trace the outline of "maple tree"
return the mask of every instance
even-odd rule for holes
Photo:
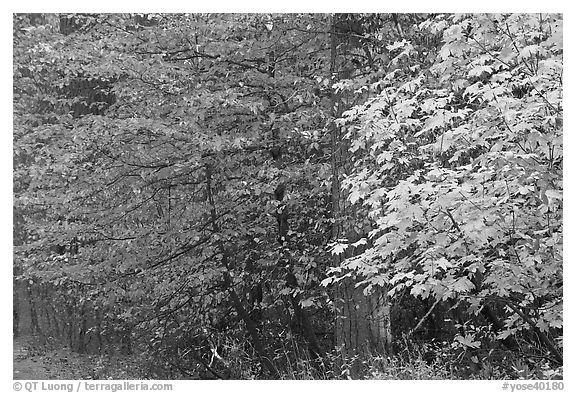
[[[366,250],[333,269],[334,275],[326,284],[349,274],[360,278],[367,292],[376,287],[384,287],[392,297],[407,293],[420,299],[433,299],[431,310],[440,303],[449,305],[461,321],[455,341],[465,347],[478,348],[488,340],[502,340],[510,348],[518,345],[507,337],[520,335],[536,346],[539,341],[561,364],[562,317],[562,21],[556,15],[440,15],[418,25],[420,34],[441,38],[441,44],[434,48],[417,41],[402,41],[386,46],[392,57],[388,73],[367,87],[361,79],[342,82],[335,87],[361,93],[366,99],[344,113],[338,122],[346,128],[351,150],[355,155],[354,170],[344,182],[350,203],[362,206],[363,215],[371,224],[371,231],[357,243],[340,242],[334,245],[333,252],[339,253],[350,247],[367,244]],[[477,324],[479,314],[491,329],[487,331]]]
[[[37,292],[36,309],[51,309],[50,327],[82,353],[97,339],[99,349],[120,343],[124,351],[150,354],[154,376],[246,378],[236,360],[250,365],[253,376],[281,378],[292,362],[309,358],[317,373],[328,373],[331,350],[342,345],[345,354],[363,353],[378,340],[387,344],[375,351],[389,356],[399,349],[400,332],[408,327],[416,336],[437,309],[452,313],[449,322],[436,323],[451,333],[444,338],[458,356],[501,344],[512,353],[528,347],[557,366],[562,361],[562,19],[554,15],[415,15],[113,14],[35,15],[14,15],[14,212],[16,282]],[[413,321],[402,320],[407,304],[424,303]]]

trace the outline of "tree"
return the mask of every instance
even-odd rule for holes
[[[356,169],[351,165],[350,143],[344,128],[337,119],[360,102],[364,101],[373,93],[370,86],[379,81],[383,73],[389,66],[389,53],[384,44],[401,38],[406,32],[410,32],[410,24],[419,20],[420,16],[405,16],[403,21],[396,15],[351,15],[343,14],[333,16],[332,22],[331,69],[333,87],[332,104],[334,121],[331,122],[332,144],[332,207],[335,221],[332,240],[333,244],[332,253],[336,259],[334,272],[339,270],[346,257],[350,258],[361,253],[366,243],[363,238],[367,236],[370,226],[370,222],[365,212],[348,202],[349,197],[348,190],[342,187],[342,182]],[[392,353],[392,339],[390,305],[386,291],[379,288],[369,293],[353,276],[345,275],[338,278],[334,296],[337,306],[336,329],[336,344],[346,356],[373,354],[388,355]],[[363,373],[359,368],[354,373]]]
[[[121,334],[148,336],[153,331],[150,351],[166,357],[178,356],[166,342],[166,336],[178,344],[193,336],[209,340],[219,335],[239,337],[244,326],[265,374],[277,376],[272,352],[277,335],[288,329],[315,354],[322,353],[307,309],[319,307],[326,297],[316,284],[323,275],[324,239],[315,229],[328,225],[323,195],[329,174],[324,165],[321,129],[324,113],[316,93],[317,75],[325,66],[322,53],[328,50],[320,17],[303,15],[297,18],[279,15],[72,15],[58,17],[48,16],[48,23],[32,27],[27,16],[16,17],[15,93],[15,156],[23,158],[15,173],[17,210],[26,212],[27,244],[16,251],[20,265],[27,267],[22,277],[32,277],[66,291],[74,286],[77,296],[107,310],[110,325],[125,324]],[[282,182],[289,188],[285,198],[273,198],[275,186]],[[281,208],[286,215],[278,228],[273,218]],[[49,255],[50,245],[61,246],[62,256]],[[202,363],[202,352],[189,361]],[[72,251],[72,242],[81,244],[77,253]],[[283,319],[285,307],[289,310],[290,320]],[[278,233],[286,240],[277,244]]]
[[[380,80],[368,85],[369,96],[362,102],[345,112],[337,123],[346,128],[354,161],[352,174],[342,183],[350,200],[371,220],[373,230],[359,243],[368,245],[360,255],[348,258],[334,270],[333,281],[349,275],[362,278],[367,293],[382,286],[395,298],[408,294],[414,297],[433,300],[428,316],[440,303],[460,314],[452,321],[461,331],[453,337],[456,344],[466,348],[489,348],[495,340],[519,342],[520,337],[532,346],[549,353],[553,361],[561,364],[562,316],[562,23],[558,15],[438,15],[421,23],[417,30],[443,40],[437,49],[419,40],[397,42],[386,47],[391,55],[388,71]],[[337,89],[359,92],[364,80],[339,82]],[[335,246],[343,250],[347,243]]]

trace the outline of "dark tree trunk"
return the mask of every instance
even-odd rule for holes
[[[363,287],[356,287],[356,282],[351,279],[343,279],[336,285],[334,296],[336,307],[336,340],[335,344],[342,352],[345,357],[374,353],[385,355],[390,353],[392,339],[390,313],[390,306],[385,288],[367,295],[363,293]],[[354,212],[346,204],[346,195],[342,192],[340,180],[346,172],[347,154],[348,148],[340,128],[332,121],[330,127],[332,138],[332,212],[333,221],[332,240],[336,241],[341,238],[350,238],[356,236],[354,232],[346,226],[347,217],[354,216]],[[330,76],[335,79],[339,74],[338,49],[340,41],[337,33],[340,25],[339,20],[339,15],[335,14],[332,18]],[[332,94],[333,119],[338,118],[345,109],[346,103],[344,99],[336,94]],[[352,256],[343,254],[334,256],[334,265],[338,266],[342,263],[344,258]],[[352,372],[361,373],[360,366],[354,366]]]

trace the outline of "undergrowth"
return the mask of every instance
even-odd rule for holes
[[[394,356],[369,355],[343,356],[341,351],[335,350],[325,354],[322,358],[312,358],[295,344],[275,351],[274,360],[281,380],[332,380],[336,379],[393,380],[424,380],[442,379],[451,380],[474,379],[509,379],[513,380],[532,379],[544,380],[551,379],[562,379],[563,368],[554,366],[547,358],[502,351],[471,351],[457,350],[449,346],[426,344],[412,345],[399,349]],[[27,342],[23,353],[15,358],[20,361],[33,356],[52,368],[51,375],[58,379],[97,379],[101,380],[126,379],[266,379],[267,377],[254,360],[254,354],[238,343],[222,348],[222,353],[204,359],[190,352],[178,352],[175,357],[161,359],[146,353],[128,355],[108,354],[78,354],[65,347],[43,346],[33,342]]]

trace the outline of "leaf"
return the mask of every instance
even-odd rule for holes
[[[563,193],[559,190],[548,189],[547,191],[546,189],[545,195],[550,199],[557,199],[561,201],[563,199],[562,194]]]
[[[304,308],[307,308],[312,306],[316,304],[312,298],[308,298],[300,301],[300,305]]]
[[[332,246],[331,251],[332,255],[339,255],[343,253],[348,247],[349,245],[345,243],[337,243]]]
[[[403,47],[406,45],[406,41],[404,40],[400,41],[397,41],[392,44],[386,46],[386,49],[391,52],[395,50]]]
[[[466,277],[461,277],[456,281],[452,284],[451,289],[456,292],[468,292],[474,288],[475,287],[473,283]]]
[[[367,244],[367,240],[366,238],[363,238],[350,245],[355,248],[362,245],[366,245]]]
[[[547,322],[542,319],[539,319],[536,323],[536,325],[540,331],[544,332],[545,333],[549,331],[549,326]]]
[[[491,66],[481,65],[482,66],[477,66],[471,69],[468,73],[468,77],[478,77],[485,73],[490,74],[492,73],[492,68]]]
[[[465,337],[458,335],[455,338],[456,341],[462,345],[466,347],[473,348],[478,349],[476,348],[480,348],[480,344],[482,344],[478,341],[474,341],[474,337],[467,333]]]
[[[411,295],[418,297],[419,296],[424,299],[426,299],[429,295],[429,289],[430,291],[429,285],[419,283],[414,285],[413,285],[410,291]]]
[[[525,59],[527,59],[539,53],[543,52],[543,49],[538,45],[530,45],[523,47],[520,51],[520,58]]]

